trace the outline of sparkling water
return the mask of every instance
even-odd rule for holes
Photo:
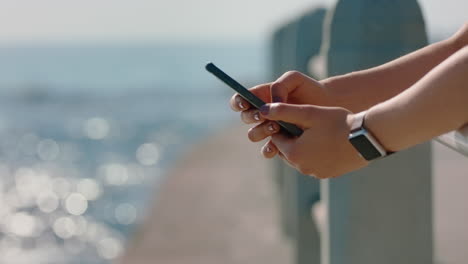
[[[232,92],[204,70],[204,64],[211,60],[240,80],[248,84],[264,81],[266,76],[265,49],[262,45],[238,44],[174,44],[137,45],[123,44],[102,45],[33,45],[0,47],[0,263],[107,263],[118,257],[123,251],[129,238],[142,218],[144,210],[153,199],[155,191],[167,168],[176,164],[176,158],[198,139],[236,119],[236,115],[230,112],[227,103]]]

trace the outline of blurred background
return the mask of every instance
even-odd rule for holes
[[[288,19],[314,7],[333,5],[333,0],[247,1],[202,0],[194,1],[142,0],[61,1],[57,0],[0,0],[0,263],[109,263],[119,260],[128,263],[149,263],[134,256],[123,258],[144,234],[151,231],[141,229],[141,223],[152,222],[151,217],[158,214],[156,203],[167,178],[187,177],[166,189],[165,210],[176,210],[178,192],[190,192],[187,188],[197,184],[197,176],[207,174],[217,175],[225,169],[232,171],[253,160],[250,168],[265,172],[266,165],[258,165],[257,146],[247,142],[244,129],[230,129],[238,120],[237,115],[229,111],[228,102],[232,92],[204,71],[204,64],[211,60],[247,85],[270,81],[269,62],[270,42],[273,29]],[[437,41],[453,34],[466,20],[467,1],[462,0],[421,0],[430,40]],[[233,200],[244,205],[251,203],[250,212],[264,212],[266,215],[242,219],[252,232],[275,216],[274,198],[266,186],[246,183],[252,193],[260,189],[257,201],[241,200],[243,194],[212,184],[220,194],[206,201],[215,203],[210,209],[216,211],[215,198],[228,193]],[[160,245],[176,243],[182,252],[191,251],[199,253],[185,254],[187,263],[208,262],[211,248],[213,252],[227,251],[222,257],[235,258],[241,254],[247,261],[260,253],[244,238],[239,238],[231,252],[215,243],[203,253],[194,246],[203,244],[203,238],[180,244],[169,241],[181,238],[168,231]],[[278,226],[272,220],[262,243],[273,245],[261,253],[266,256],[273,247],[287,263],[289,253],[276,234]],[[179,259],[170,261],[179,252],[164,248],[164,258],[152,259],[152,263],[185,263]],[[205,151],[226,156],[216,170],[210,170]],[[226,161],[235,149],[242,153],[240,146],[249,148],[248,153],[231,165]],[[193,221],[192,217],[160,220],[165,223],[181,222],[184,227]],[[197,220],[215,222],[208,206]],[[223,135],[231,135],[238,147],[231,150]],[[459,208],[442,214],[448,219],[450,212],[460,212]],[[239,244],[246,247],[240,251],[249,253],[236,253]],[[440,254],[464,254],[445,251]],[[201,177],[207,181],[217,178]],[[159,226],[167,231],[170,227]]]

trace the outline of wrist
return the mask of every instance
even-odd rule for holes
[[[384,157],[391,154],[393,152],[388,151],[380,142],[378,138],[368,129],[365,120],[367,115],[367,111],[363,111],[356,114],[349,115],[347,119],[347,123],[350,131],[349,136],[349,140],[350,142],[361,156],[368,161],[370,161]]]
[[[331,77],[331,78],[324,79],[319,81],[320,84],[324,94],[325,94],[327,99],[326,102],[324,106],[329,106],[333,107],[335,106],[342,107],[340,103],[339,96],[340,94],[336,92],[336,86],[334,82],[335,77]]]
[[[366,89],[362,87],[358,88],[354,86],[354,77],[355,73],[347,73],[349,74],[340,75],[328,78],[320,81],[321,85],[322,84],[327,95],[330,100],[331,106],[336,106],[345,108],[354,113],[356,113],[364,110],[368,104],[363,100],[363,96],[360,96],[364,93],[368,95],[367,98],[372,97],[372,94]]]
[[[393,139],[398,138],[399,127],[401,132],[401,126],[398,125],[398,119],[396,111],[387,111],[386,108],[385,103],[381,103],[371,108],[367,111],[366,118],[366,126],[369,131],[377,138],[384,149],[389,152],[396,152],[405,148],[399,145],[398,146],[399,142]]]

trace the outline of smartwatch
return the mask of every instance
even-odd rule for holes
[[[374,136],[365,128],[364,123],[365,116],[367,111],[356,114],[352,124],[351,130],[349,136],[349,140],[350,142],[362,157],[368,161],[370,161],[384,157],[392,153],[387,152],[384,148]]]

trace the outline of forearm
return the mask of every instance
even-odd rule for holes
[[[405,91],[394,97],[369,109],[365,122],[366,126],[376,137],[387,150],[398,151],[420,143],[439,135],[459,128],[468,122],[468,45],[437,66],[419,81]]]
[[[430,45],[407,55],[380,66],[369,69],[329,78],[321,81],[335,99],[334,103],[338,106],[344,107],[355,113],[361,111],[395,96],[411,86],[428,72],[458,50],[460,48],[456,38],[452,38]]]

